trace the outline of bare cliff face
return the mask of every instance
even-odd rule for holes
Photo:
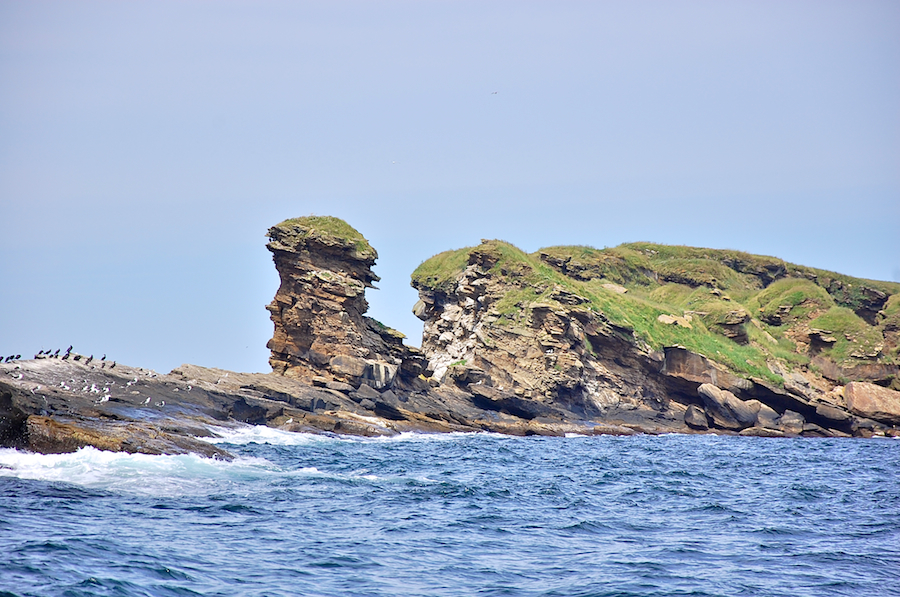
[[[364,291],[379,279],[371,270],[378,255],[360,233],[337,218],[313,217],[290,219],[270,229],[268,246],[282,282],[273,301],[267,306],[274,324],[274,335],[267,345],[271,352],[270,363],[275,373],[302,379],[327,374],[352,383],[365,380],[378,389],[390,387],[400,372],[416,376],[421,370],[421,359],[403,344],[403,335],[364,315],[368,309]]]

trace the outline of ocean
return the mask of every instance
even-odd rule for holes
[[[566,437],[512,437],[490,434],[404,435],[387,439],[316,436],[249,426],[225,430],[219,444],[237,456],[230,462],[187,456],[131,455],[84,449],[72,454],[42,455],[0,449],[0,596],[294,596],[408,596],[591,596],[900,595],[900,441],[880,439],[773,439],[698,435]]]

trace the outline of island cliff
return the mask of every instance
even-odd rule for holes
[[[83,446],[143,453],[197,452],[226,459],[229,454],[199,438],[235,421],[269,425],[287,430],[364,435],[390,435],[405,431],[489,431],[522,435],[667,433],[725,433],[761,436],[900,436],[900,368],[900,284],[857,279],[741,252],[635,243],[601,251],[588,247],[551,247],[529,255],[502,241],[484,241],[479,246],[445,252],[424,262],[411,276],[420,298],[412,310],[425,323],[421,350],[404,345],[401,334],[367,316],[366,290],[379,278],[371,271],[378,254],[358,231],[337,218],[313,216],[288,220],[270,229],[268,246],[282,282],[269,309],[274,326],[269,374],[248,374],[184,365],[166,375],[122,365],[114,368],[73,354],[67,359],[42,354],[31,360],[0,364],[0,445],[46,452],[71,451]]]

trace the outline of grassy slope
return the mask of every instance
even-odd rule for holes
[[[798,266],[775,258],[732,251],[638,243],[600,250],[584,246],[550,247],[529,255],[504,241],[490,241],[479,246],[444,252],[422,263],[412,275],[415,287],[449,290],[474,253],[474,259],[493,264],[490,271],[510,283],[510,290],[493,307],[501,325],[514,325],[528,317],[532,303],[556,303],[552,295],[560,289],[588,298],[587,307],[605,315],[614,324],[632,329],[636,338],[655,349],[676,344],[705,355],[741,374],[781,381],[767,368],[766,360],[779,359],[788,369],[808,362],[792,339],[797,330],[819,329],[834,333],[835,343],[822,352],[840,363],[849,364],[876,354],[883,325],[870,326],[852,311],[864,298],[863,287],[875,288],[892,296],[884,311],[890,321],[900,316],[900,284],[858,279],[828,271]],[[742,345],[721,334],[724,325],[752,317],[752,322],[744,324],[750,342]],[[658,317],[663,314],[683,316],[690,315],[690,328],[659,322]],[[603,286],[611,282],[627,287],[630,292],[621,295]],[[897,354],[878,354],[878,362],[895,362]]]

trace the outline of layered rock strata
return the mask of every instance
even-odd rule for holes
[[[380,278],[371,271],[378,254],[359,232],[337,218],[309,217],[288,220],[270,229],[268,246],[282,281],[273,301],[267,306],[274,324],[274,335],[267,345],[271,352],[270,363],[275,373],[306,380],[324,373],[355,385],[366,382],[378,389],[390,389],[398,375],[415,378],[422,370],[423,358],[403,344],[404,335],[364,315],[368,309],[364,291]]]
[[[494,241],[427,260],[412,276],[421,297],[413,312],[424,322],[423,351],[403,345],[402,335],[366,316],[365,291],[378,279],[372,271],[377,254],[359,232],[334,217],[290,219],[269,230],[269,247],[282,282],[269,308],[275,329],[270,342],[272,373],[239,373],[184,364],[167,375],[120,364],[114,368],[73,353],[68,360],[48,355],[0,365],[0,445],[50,453],[85,447],[152,454],[193,452],[226,459],[229,453],[207,440],[220,427],[241,423],[264,424],[289,431],[379,436],[405,432],[490,431],[517,435],[711,433],[774,437],[900,436],[900,393],[897,389],[896,330],[900,328],[900,295],[891,285],[857,281],[729,251],[712,262],[709,250],[670,248],[679,258],[655,262],[625,250],[609,253],[583,248],[555,248],[531,257],[505,243]],[[735,289],[751,299],[742,306],[728,296]],[[665,249],[640,245],[644,255],[657,255]]]
[[[704,356],[675,344],[653,349],[622,314],[628,312],[620,306],[617,320],[597,308],[596,293],[605,291],[623,296],[629,289],[607,281],[596,287],[577,284],[594,279],[584,267],[574,268],[574,285],[541,271],[536,263],[514,248],[499,241],[484,241],[479,247],[442,255],[422,265],[412,281],[421,296],[413,311],[424,323],[423,347],[434,383],[451,384],[473,394],[477,403],[528,417],[552,413],[619,425],[659,426],[700,431],[729,432],[770,436],[789,435],[839,436],[897,432],[890,404],[900,405],[900,392],[860,381],[844,387],[806,367],[786,374],[775,359],[768,364],[767,377],[740,374]],[[745,325],[751,318],[741,305],[728,305],[703,328],[739,346],[750,343]],[[633,319],[642,316],[691,330],[691,312],[676,316],[639,313],[633,301]],[[871,365],[867,370],[889,383],[896,374],[896,365]],[[549,264],[566,274],[569,261]],[[763,268],[760,275],[778,276],[778,272]],[[652,271],[642,270],[639,274],[652,279]],[[723,292],[714,288],[711,294],[722,298]],[[706,312],[693,312],[696,318],[710,315]],[[554,261],[541,253],[542,261]]]

